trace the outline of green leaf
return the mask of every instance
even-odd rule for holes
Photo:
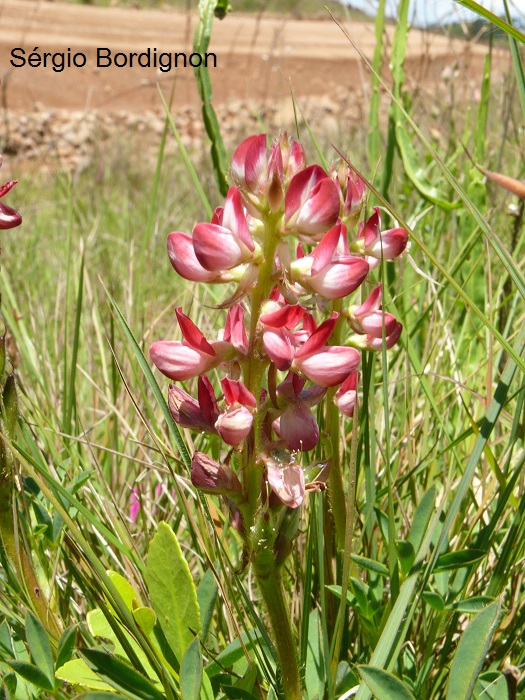
[[[482,550],[470,549],[465,550],[461,550],[444,554],[438,557],[434,573],[445,571],[453,570],[467,566],[482,559],[486,556],[486,552]]]
[[[404,540],[397,540],[396,543],[396,548],[401,568],[404,574],[407,575],[410,571],[414,562],[416,553],[413,546],[411,542]]]
[[[128,609],[133,610],[133,601],[139,601],[139,596],[127,579],[120,574],[111,570],[107,571],[108,576],[118,591]]]
[[[3,620],[0,626],[0,658],[5,657],[14,657],[15,654],[12,643],[11,632],[6,620]]]
[[[47,691],[54,691],[54,681],[50,681],[46,674],[41,669],[34,665],[24,661],[11,660],[7,659],[6,662],[19,676],[40,688]]]
[[[57,660],[55,666],[59,668],[69,661],[70,661],[75,644],[77,629],[74,625],[64,631],[60,639],[58,647]]]
[[[58,668],[55,674],[57,678],[65,681],[73,685],[77,685],[89,688],[95,690],[112,690],[112,686],[101,680],[97,674],[90,668],[83,659],[73,659]],[[118,696],[112,694],[113,699]]]
[[[199,637],[195,637],[186,650],[182,659],[180,671],[180,687],[182,700],[198,700],[202,683],[203,665]]]
[[[446,606],[448,610],[452,610],[456,612],[465,613],[478,613],[488,605],[493,602],[494,598],[489,596],[476,596],[469,599],[461,600]]]
[[[306,662],[305,675],[304,682],[308,699],[312,700],[317,697],[322,698],[324,694],[324,665],[322,655],[319,625],[319,611],[316,609],[310,613],[308,627],[308,638]]]
[[[450,671],[447,694],[447,700],[470,700],[479,673],[489,648],[492,637],[498,625],[501,613],[501,602],[497,600],[488,606],[473,619],[467,627],[461,638],[452,662]]]
[[[245,656],[244,650],[239,639],[237,639],[225,648],[206,668],[206,674],[211,678],[227,669],[231,668],[235,663]],[[248,651],[256,644],[261,642],[261,634],[257,631],[252,631],[248,634],[244,632],[241,636],[242,641]]]
[[[146,577],[151,603],[167,641],[177,659],[181,661],[185,651],[196,635],[201,633],[201,623],[196,591],[187,563],[183,556],[176,536],[167,523],[161,522],[156,533],[151,542],[146,565]]]
[[[388,576],[389,572],[388,568],[380,562],[356,554],[352,554],[351,559],[362,568],[366,569],[382,576]]]
[[[143,630],[146,635],[150,635],[154,628],[156,621],[156,616],[154,611],[150,608],[145,606],[134,609],[132,612],[133,616],[139,627]]]
[[[420,166],[413,147],[405,127],[399,122],[397,122],[395,128],[396,141],[402,158],[405,173],[412,183],[424,197],[447,212],[462,206],[462,202],[451,202],[448,196],[438,191],[429,181],[425,173]]]
[[[197,591],[197,597],[199,605],[200,615],[202,627],[201,639],[204,644],[206,641],[210,626],[215,605],[217,599],[218,587],[213,571],[209,568],[200,581]]]
[[[435,504],[435,488],[431,487],[422,497],[415,512],[408,540],[412,543],[415,551],[418,551],[425,534],[428,528]]]
[[[382,669],[371,666],[358,666],[359,673],[372,693],[381,700],[416,700],[413,694],[400,679]]]
[[[113,692],[109,693],[103,692],[88,692],[78,695],[75,700],[119,700],[122,698],[126,697]]]
[[[127,664],[113,656],[95,649],[83,649],[82,654],[87,660],[88,664],[94,671],[124,690],[144,700],[165,700],[165,696],[148,680],[134,669],[131,665]]]
[[[116,629],[113,628],[103,611],[99,609],[89,611],[86,618],[89,630],[94,637],[100,637],[111,642],[114,646],[113,653],[117,656],[134,661],[128,654],[125,644],[129,645],[130,651],[135,654],[136,658],[148,676],[154,680],[158,678],[149,661],[143,649],[126,629],[121,626],[119,622],[115,619],[114,624]],[[116,634],[118,630],[121,634]]]
[[[54,668],[52,652],[47,633],[41,622],[36,617],[34,614],[28,611],[26,615],[25,626],[26,634],[26,638],[33,661],[40,670],[47,678],[51,687],[54,687]]]
[[[445,604],[442,596],[437,593],[426,591],[422,593],[423,600],[434,609],[440,612],[445,610]]]
[[[17,685],[17,678],[15,673],[6,673],[0,680],[0,700],[15,700]]]

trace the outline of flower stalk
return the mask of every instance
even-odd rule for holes
[[[403,253],[407,237],[404,229],[390,229],[382,238],[380,209],[359,224],[366,188],[345,163],[337,163],[328,174],[318,164],[308,166],[302,145],[283,134],[268,147],[265,133],[245,139],[233,154],[230,186],[224,206],[216,209],[210,222],[196,223],[191,236],[177,231],[168,234],[168,259],[179,275],[194,282],[236,285],[222,307],[228,309],[224,327],[215,339],[208,339],[180,308],[175,311],[183,339],[158,341],[150,347],[150,357],[160,371],[176,383],[197,379],[197,397],[174,384],[169,387],[168,406],[178,425],[206,433],[223,443],[224,464],[198,451],[193,457],[191,475],[193,486],[222,498],[243,541],[243,560],[251,564],[266,607],[280,662],[285,699],[294,700],[302,697],[293,626],[284,596],[282,571],[299,530],[300,508],[308,493],[329,487],[338,549],[343,549],[348,518],[341,458],[340,415],[351,418],[356,399],[360,350],[393,346],[402,330],[395,318],[382,312],[380,286],[361,307],[347,301],[367,281],[382,255],[391,260]],[[313,409],[320,404],[324,415],[325,434],[321,435]],[[307,454],[320,443],[323,462],[311,464]],[[219,373],[222,396],[215,393],[214,375]]]

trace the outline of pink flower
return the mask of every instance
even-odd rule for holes
[[[1,202],[0,203],[0,230],[5,230],[19,226],[22,222],[22,218],[20,214],[10,207]],[[17,183],[17,181],[11,181],[0,187],[0,198],[7,194]]]
[[[180,426],[211,433],[216,433],[215,424],[219,416],[219,412],[213,388],[207,376],[203,375],[198,378],[198,401],[192,397],[183,390],[175,385],[171,384],[168,389],[168,407],[175,422]]]
[[[137,521],[138,516],[141,507],[141,503],[138,486],[137,488],[136,486],[132,488],[129,504],[129,517],[131,522],[134,523]]]
[[[338,389],[334,397],[334,401],[341,413],[346,416],[353,417],[357,394],[356,387],[360,376],[358,372],[352,372]]]
[[[228,444],[234,446],[238,445],[250,432],[253,424],[253,412],[256,408],[257,404],[254,396],[245,386],[241,381],[235,381],[228,378],[223,378],[221,383],[228,408],[226,412],[221,414],[216,420],[215,427],[223,440]]]
[[[278,404],[285,407],[285,411],[273,422],[273,427],[279,438],[285,442],[288,449],[294,451],[309,451],[315,447],[319,439],[319,431],[317,422],[310,408],[321,401],[327,391],[324,387],[314,386],[304,389],[305,380],[290,371],[284,381],[280,383],[277,389]]]
[[[202,452],[195,452],[192,459],[191,470],[191,480],[193,485],[197,488],[206,493],[217,494],[224,494],[230,497],[234,497],[242,494],[242,486],[237,476],[228,466],[219,464]]]
[[[369,264],[362,258],[348,254],[340,254],[337,246],[344,247],[346,240],[346,228],[343,224],[339,223],[326,233],[312,255],[300,258],[291,263],[290,269],[294,280],[298,282],[305,288],[328,299],[336,299],[344,297],[357,289],[367,276],[369,269]]]
[[[364,183],[355,172],[351,170],[345,162],[341,162],[338,167],[331,170],[330,175],[333,180],[339,184],[341,201],[341,219],[349,228],[353,228],[357,224],[363,205],[365,192],[366,192]]]
[[[183,314],[180,307],[175,310],[185,341],[157,341],[152,344],[149,350],[150,358],[161,372],[174,381],[183,381],[202,374],[226,360],[234,357],[233,347],[227,342],[215,341],[212,345],[206,340],[202,333],[186,314]]]
[[[179,232],[173,232],[168,235],[167,242],[167,248],[170,261],[176,272],[185,279],[197,282],[206,282],[219,281],[221,275],[214,271],[206,270],[199,262],[195,254],[192,238],[186,234]]]
[[[305,493],[305,484],[303,470],[299,465],[292,464],[282,467],[278,466],[273,460],[268,459],[266,464],[267,468],[267,478],[272,490],[281,503],[291,508],[296,508],[300,506],[304,499]]]
[[[362,222],[359,227],[358,239],[363,239],[363,249],[365,254],[379,261],[382,258],[386,260],[391,260],[396,258],[405,250],[408,240],[408,235],[405,229],[401,228],[396,228],[381,232],[381,217],[379,207],[374,207],[374,213],[366,222]],[[370,266],[374,267],[379,263],[375,263]]]
[[[285,200],[285,227],[287,231],[292,231],[309,236],[321,234],[335,225],[339,216],[340,202],[338,188],[319,165],[312,165],[302,170],[293,177],[287,189]]]
[[[332,318],[326,320],[311,334],[309,338],[295,353],[292,369],[303,374],[314,383],[324,387],[332,387],[342,383],[347,376],[356,369],[360,361],[359,352],[352,347],[336,346],[325,346],[337,321],[337,314],[333,314]]]
[[[255,245],[251,237],[239,190],[232,186],[228,193],[224,208],[215,218],[220,220],[220,223],[198,223],[193,230],[193,245],[196,258],[204,269],[213,272],[228,270],[254,258]]]
[[[383,338],[383,327],[387,337],[397,328],[397,320],[392,314],[383,311],[381,307],[382,287],[380,283],[371,293],[366,301],[358,307],[350,307],[346,313],[349,320],[350,325],[355,332],[363,334],[368,334],[375,338]]]
[[[268,151],[265,133],[248,137],[242,142],[236,150],[233,156],[231,170],[232,179],[242,192],[246,206],[253,216],[261,219],[261,213],[265,211],[267,206],[271,211],[275,212],[279,210],[282,204],[286,187],[291,177],[306,165],[304,149],[297,141],[290,141],[286,134],[282,134],[279,139],[275,139]]]

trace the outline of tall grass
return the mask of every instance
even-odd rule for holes
[[[422,700],[525,697],[519,671],[525,662],[522,561],[525,554],[524,463],[524,367],[523,205],[513,195],[486,182],[464,153],[463,142],[481,165],[516,178],[523,178],[523,114],[518,96],[523,90],[519,51],[513,51],[518,85],[492,85],[490,47],[477,103],[458,106],[439,123],[440,143],[420,118],[429,105],[412,102],[405,85],[406,3],[402,3],[392,56],[394,80],[386,128],[380,111],[378,70],[386,53],[380,6],[369,125],[359,136],[336,145],[372,183],[368,206],[379,203],[412,232],[412,247],[396,274],[387,263],[381,271],[387,307],[404,323],[402,343],[389,353],[363,356],[360,408],[355,424],[340,421],[345,483],[355,522],[350,547],[341,555],[335,549],[328,499],[322,494],[311,495],[288,569],[287,588],[304,673],[305,697],[418,698]],[[29,552],[57,634],[66,631],[61,643],[51,634],[51,672],[58,680],[47,687],[34,669],[45,668],[45,644],[36,645],[38,626],[24,608],[34,609],[34,596],[1,549],[0,664],[5,697],[72,696],[82,692],[93,700],[112,689],[127,698],[180,697],[199,697],[185,683],[197,676],[202,652],[200,697],[277,697],[280,691],[273,646],[265,630],[264,613],[231,526],[219,503],[198,497],[188,480],[187,454],[197,448],[219,458],[217,446],[166,421],[164,379],[145,372],[139,356],[153,339],[174,334],[173,306],[183,305],[207,335],[214,337],[220,291],[213,287],[202,289],[175,277],[165,254],[165,234],[174,228],[187,232],[205,213],[182,161],[159,152],[157,178],[132,162],[107,170],[102,180],[90,169],[73,181],[63,173],[22,179],[25,227],[2,242],[2,311],[9,334],[9,365],[16,369],[20,410],[17,434],[8,441],[16,460],[15,520],[21,548]],[[148,634],[147,609],[155,597],[147,555],[160,520],[170,523],[198,590],[202,640],[183,665],[161,633]],[[209,202],[217,196],[209,163],[194,162]],[[330,163],[334,149],[312,130],[310,156],[317,148]],[[129,519],[133,488],[141,506],[136,523]],[[508,123],[501,122],[501,104],[508,104]],[[367,143],[368,154],[354,146]],[[348,477],[355,465],[355,485]]]

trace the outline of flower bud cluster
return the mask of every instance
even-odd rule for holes
[[[177,425],[218,436],[240,456],[241,469],[218,463],[197,451],[192,460],[192,482],[204,491],[226,495],[230,503],[241,504],[248,496],[246,470],[263,464],[262,503],[297,508],[308,490],[321,488],[326,470],[305,470],[297,463],[298,453],[311,451],[321,438],[313,408],[328,394],[343,415],[352,417],[356,399],[360,351],[393,347],[401,335],[402,325],[381,307],[382,285],[375,286],[362,304],[349,303],[346,298],[360,288],[381,259],[394,260],[405,250],[408,235],[403,228],[381,231],[381,213],[376,206],[370,217],[359,222],[365,201],[365,184],[342,162],[327,173],[318,165],[307,165],[303,146],[283,135],[268,148],[266,134],[248,137],[234,152],[230,173],[232,182],[223,207],[216,209],[210,222],[196,223],[191,235],[177,231],[169,234],[167,244],[170,262],[181,277],[194,282],[235,284],[223,328],[216,339],[208,339],[180,307],[175,310],[182,340],[157,341],[150,347],[150,356],[159,370],[176,383],[197,378],[196,397],[174,384],[169,387],[168,404]],[[209,376],[215,370],[219,371],[221,392],[217,393]]]

